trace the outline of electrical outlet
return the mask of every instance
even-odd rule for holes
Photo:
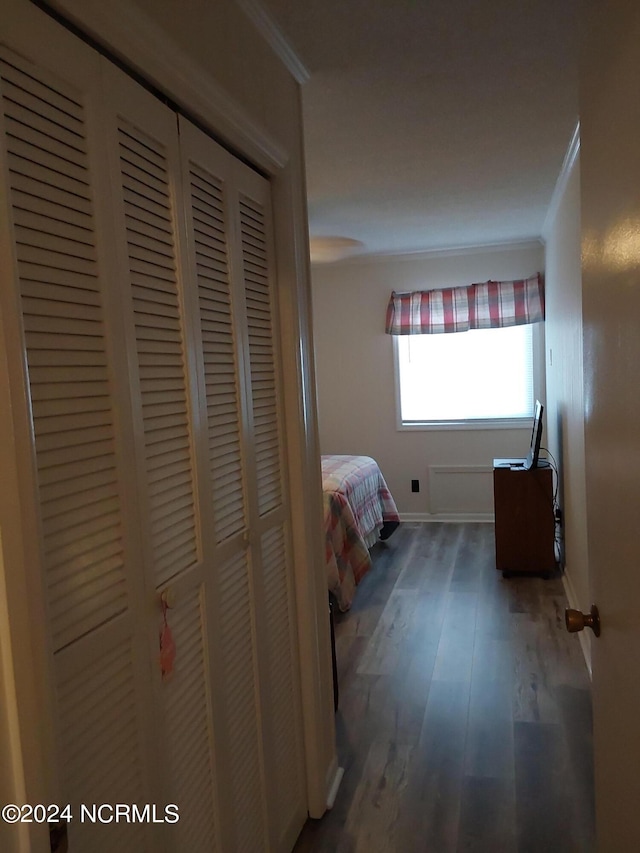
[[[420,484],[418,479],[413,479],[411,482],[411,491],[414,493],[418,493],[420,490]]]

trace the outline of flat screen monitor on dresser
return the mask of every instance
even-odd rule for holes
[[[534,414],[534,418],[531,438],[529,450],[523,466],[526,470],[538,467],[540,448],[543,428],[542,417],[544,408],[540,401],[536,401]]]

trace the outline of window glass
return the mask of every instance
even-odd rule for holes
[[[397,337],[397,345],[401,418],[403,424],[510,419],[532,417],[534,402],[533,359],[533,325],[528,325],[445,334],[406,335]]]

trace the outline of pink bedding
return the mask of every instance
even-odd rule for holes
[[[326,554],[329,588],[336,598],[340,610],[349,610],[356,586],[371,567],[371,558],[367,547],[378,538],[378,533],[383,530],[383,539],[400,523],[397,508],[378,465],[373,458],[366,456],[328,455],[322,457],[322,468],[326,541]]]

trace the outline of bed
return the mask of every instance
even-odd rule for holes
[[[326,558],[329,590],[333,595],[339,609],[344,612],[350,608],[356,586],[371,568],[369,549],[378,539],[386,540],[400,524],[397,507],[376,461],[369,456],[341,455],[324,455],[322,459],[322,470],[326,548]]]

